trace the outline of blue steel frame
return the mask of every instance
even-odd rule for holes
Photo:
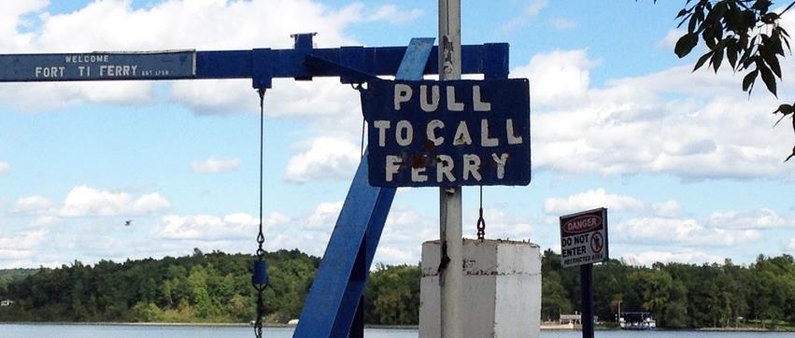
[[[392,187],[373,187],[368,184],[368,162],[365,155],[361,161],[334,229],[309,294],[305,302],[294,337],[363,337],[362,297],[367,277],[396,189]],[[433,44],[434,38],[416,38],[411,41],[396,75],[396,79],[409,80],[421,80]],[[336,312],[336,316],[329,315]]]
[[[363,337],[362,296],[369,271],[396,189],[391,187],[380,188],[369,186],[367,161],[364,156],[357,170],[303,309],[294,337]],[[438,47],[433,45],[434,38],[413,39],[408,47],[346,47],[326,49],[312,48],[312,34],[296,34],[294,49],[281,50],[265,49],[226,51],[195,51],[196,70],[193,76],[156,79],[221,79],[250,78],[255,89],[271,88],[273,78],[293,78],[297,80],[308,80],[320,76],[339,76],[342,83],[362,83],[372,76],[392,75],[401,80],[421,80],[424,74],[438,74]],[[508,43],[491,43],[487,44],[462,46],[462,74],[483,74],[486,79],[504,79],[508,77]],[[17,55],[33,63],[38,54]],[[20,82],[24,80],[0,77],[0,82]],[[53,78],[23,81],[60,81]],[[125,80],[155,80],[150,78],[128,78]],[[78,81],[81,79],[63,79],[62,81]]]

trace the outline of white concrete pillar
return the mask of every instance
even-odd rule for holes
[[[541,288],[541,254],[539,246],[533,243],[512,241],[463,239],[463,293],[460,302],[460,314],[463,320],[462,329],[466,338],[494,337],[505,338],[517,337],[528,338],[538,338],[540,331]],[[438,266],[440,261],[440,241],[431,241],[423,243],[421,268],[422,272],[419,338],[436,338],[441,336],[441,314]]]

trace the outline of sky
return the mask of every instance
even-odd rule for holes
[[[691,72],[701,46],[688,58],[678,59],[672,49],[680,31],[674,18],[684,1],[665,1],[512,0],[492,2],[465,1],[462,10],[462,44],[510,43],[510,77],[530,79],[532,180],[528,186],[484,187],[483,202],[487,238],[530,241],[545,249],[560,250],[560,216],[598,207],[608,208],[610,256],[632,264],[647,265],[658,262],[751,264],[760,255],[773,256],[795,253],[794,163],[783,163],[795,140],[788,122],[774,128],[777,117],[770,114],[780,102],[759,85],[751,96],[741,91],[741,77],[728,70]],[[193,250],[255,253],[258,222],[259,100],[249,80],[0,83],[0,268],[35,267],[192,254]],[[195,0],[125,0],[85,1],[7,0],[0,2],[0,54],[183,49],[212,50],[292,49],[291,33],[316,32],[316,47],[365,46],[406,46],[411,38],[437,36],[437,10],[435,1]],[[296,249],[321,257],[360,159],[362,114],[357,91],[333,78],[317,78],[309,83],[277,78],[265,96],[264,224],[266,250]],[[374,260],[384,264],[419,263],[422,242],[439,238],[438,188],[399,188]],[[475,238],[479,203],[477,187],[463,188],[463,236]],[[789,76],[795,72],[791,57],[782,62],[784,78],[778,89],[783,101],[795,95]],[[784,16],[784,27],[795,27],[795,17]]]

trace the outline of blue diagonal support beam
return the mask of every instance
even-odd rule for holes
[[[321,264],[304,305],[299,322],[293,336],[306,338],[329,337],[347,337],[351,332],[351,328],[365,285],[367,277],[395,192],[395,187],[380,188],[370,186],[368,182],[368,169],[366,157],[363,157],[358,168],[324,254]],[[416,38],[411,40],[396,74],[396,78],[404,80],[420,80],[433,47],[434,38]]]

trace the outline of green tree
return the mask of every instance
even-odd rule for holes
[[[379,264],[374,272],[370,274],[364,295],[365,319],[366,323],[385,325],[417,325],[419,321],[420,289],[421,269],[417,266],[402,265],[394,266],[387,266]]]
[[[550,271],[544,276],[542,276],[542,299],[541,312],[542,320],[549,321],[558,320],[561,313],[562,314],[573,313],[573,307],[568,294],[566,290],[561,283],[560,274],[556,271]]]
[[[706,50],[695,63],[694,71],[708,64],[716,73],[725,59],[733,71],[744,74],[742,82],[742,90],[751,94],[757,79],[761,78],[769,92],[777,97],[777,82],[782,78],[781,61],[786,52],[790,52],[789,34],[780,24],[781,16],[792,8],[795,2],[791,2],[778,11],[774,10],[776,6],[773,0],[687,0],[685,6],[676,16],[681,20],[678,26],[686,28],[686,32],[676,43],[674,51],[680,58],[688,56],[701,41],[706,46]],[[773,112],[782,114],[781,119],[790,116],[795,131],[795,110],[791,103],[783,103]],[[795,156],[795,147],[792,153],[785,161]]]

